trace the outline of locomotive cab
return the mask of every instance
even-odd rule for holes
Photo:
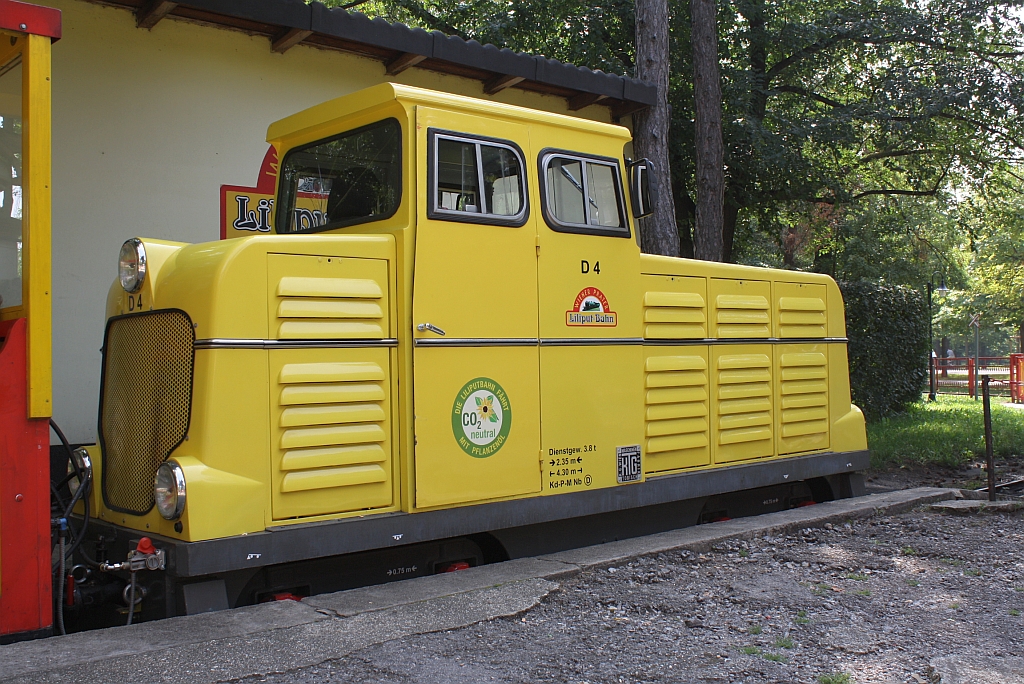
[[[194,612],[175,584],[218,583],[225,595],[206,607],[255,601],[247,583],[260,569],[362,552],[809,480],[835,483],[868,465],[863,417],[850,400],[843,305],[837,285],[827,276],[642,255],[634,218],[649,211],[651,166],[627,159],[631,135],[624,127],[392,84],[383,84],[312,108],[271,125],[267,136],[281,159],[273,215],[277,233],[190,245],[143,238],[126,241],[107,303],[98,445],[89,449],[95,469],[91,506],[99,518],[94,534],[131,544],[144,534],[169,556],[165,613]]]

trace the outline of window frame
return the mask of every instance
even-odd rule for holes
[[[542,215],[549,228],[557,232],[625,238],[632,238],[632,231],[625,207],[625,196],[622,181],[622,176],[619,159],[555,148],[544,148],[538,155],[538,178],[541,200]],[[590,224],[580,224],[561,221],[555,217],[549,206],[548,188],[546,180],[546,174],[549,162],[556,157],[580,162],[583,176],[584,209],[588,221],[590,217],[590,207],[587,201],[589,185],[586,164],[591,163],[613,167],[614,173],[617,209],[622,226],[615,228]]]
[[[283,235],[302,235],[330,231],[367,223],[371,223],[390,219],[397,213],[404,199],[404,172],[403,163],[404,133],[401,121],[397,118],[392,116],[302,145],[289,149],[279,164],[279,177],[278,190],[275,200],[277,207],[275,211],[275,233]],[[396,162],[399,169],[397,176],[397,200],[392,210],[388,213],[365,218],[356,218],[306,229],[292,231],[284,228],[289,225],[289,212],[284,204],[283,173],[288,159],[292,154],[345,137],[356,135],[366,130],[384,125],[393,121],[398,126],[398,157]]]
[[[525,154],[514,141],[435,128],[428,128],[427,136],[427,155],[428,167],[427,190],[428,194],[427,215],[429,219],[475,224],[491,225],[520,228],[528,222],[530,214],[528,175]],[[438,194],[437,189],[438,170],[437,138],[471,144],[475,146],[479,200],[485,202],[482,158],[480,146],[486,145],[508,149],[515,155],[520,165],[521,188],[520,188],[522,205],[519,212],[513,216],[499,215],[481,212],[477,213],[462,212],[438,207]]]

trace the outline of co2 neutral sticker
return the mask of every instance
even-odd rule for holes
[[[491,378],[481,377],[467,382],[457,394],[452,409],[452,428],[455,439],[464,452],[475,458],[484,458],[494,455],[507,441],[512,421],[512,413],[510,401],[503,388]]]

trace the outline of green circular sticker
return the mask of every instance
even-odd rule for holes
[[[507,395],[501,386],[495,381],[485,377],[480,377],[467,382],[456,396],[452,410],[452,428],[455,439],[464,452],[475,458],[486,458],[496,453],[507,441],[511,426],[512,418],[511,404]]]

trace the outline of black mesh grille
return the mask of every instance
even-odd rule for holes
[[[160,310],[110,318],[105,334],[99,423],[102,452],[102,490],[104,501],[109,508],[132,514],[144,514],[154,506],[154,480],[157,469],[186,436],[190,421],[195,336],[191,319],[181,310]]]

